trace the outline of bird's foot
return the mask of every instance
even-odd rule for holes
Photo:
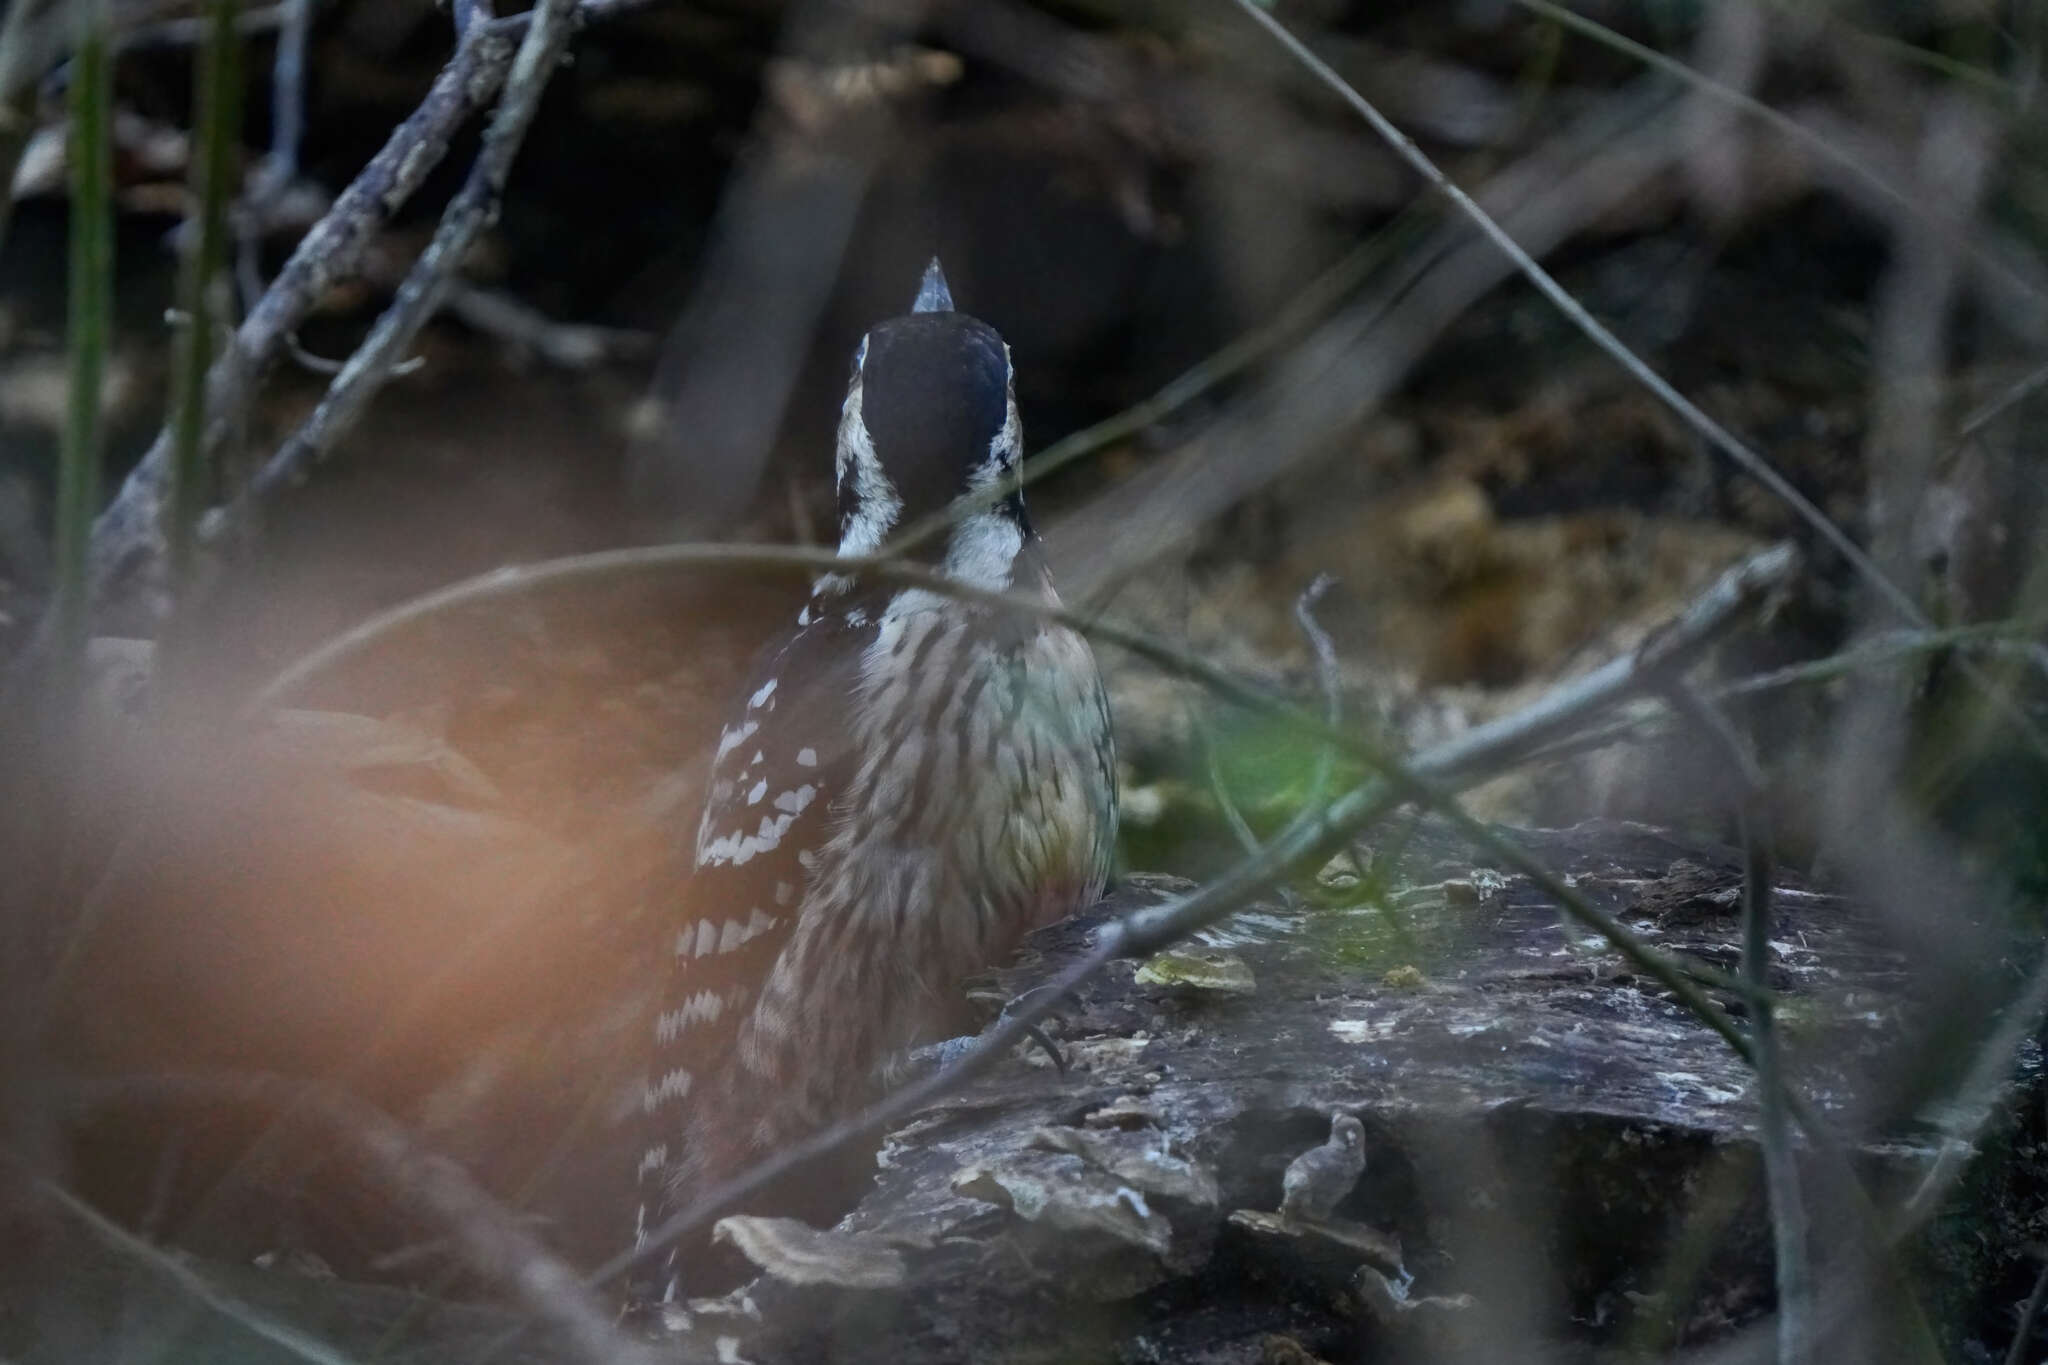
[[[1009,1026],[1018,1015],[1041,1005],[1058,988],[1042,986],[1025,991],[1007,1002],[996,1020],[979,1035],[963,1035],[918,1047],[911,1052],[909,1060],[914,1066],[935,1068],[947,1066],[967,1054],[987,1037]],[[1062,1076],[1066,1074],[1066,1061],[1056,1043],[1034,1022],[1026,1029],[1025,1038],[1044,1053]]]

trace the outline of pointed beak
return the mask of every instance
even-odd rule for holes
[[[954,311],[954,305],[948,284],[938,258],[934,255],[924,273],[918,293],[911,309],[912,313],[947,312]]]

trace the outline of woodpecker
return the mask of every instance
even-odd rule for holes
[[[1094,902],[1105,888],[1116,824],[1114,752],[1106,694],[1089,644],[1071,629],[1040,617],[837,573],[820,576],[792,628],[765,652],[716,744],[685,905],[665,946],[675,968],[655,1028],[656,1060],[641,1095],[651,1138],[640,1162],[637,1244],[682,1203],[870,1099],[881,1068],[936,1036],[958,1008],[960,981],[1002,960],[1025,933]],[[894,531],[973,493],[995,500],[961,516],[920,558],[960,584],[1058,602],[1018,481],[1021,435],[1009,349],[992,327],[955,309],[942,269],[932,261],[909,314],[877,324],[859,344],[836,436],[839,555],[877,552]],[[676,1295],[672,1258],[658,1294]]]
[[[1366,1167],[1362,1125],[1356,1117],[1340,1112],[1333,1114],[1328,1141],[1295,1157],[1284,1174],[1281,1214],[1290,1220],[1325,1221],[1354,1187]]]

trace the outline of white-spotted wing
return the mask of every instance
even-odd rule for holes
[[[732,1055],[734,1041],[794,924],[815,852],[829,835],[832,801],[844,789],[852,762],[850,704],[855,693],[862,650],[874,633],[860,607],[835,603],[832,611],[809,610],[798,628],[758,662],[718,740],[695,846],[695,870],[673,923],[673,968],[655,1025],[655,1061],[642,1096],[651,1138],[641,1169],[642,1180],[665,1171],[672,1177],[693,1163],[674,1145],[687,1139],[693,1102],[714,1103],[711,1086]]]

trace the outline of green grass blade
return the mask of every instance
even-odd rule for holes
[[[173,449],[171,489],[165,529],[172,589],[181,603],[189,597],[197,524],[213,491],[206,451],[206,377],[213,358],[216,326],[211,289],[219,275],[224,252],[224,225],[241,115],[240,51],[236,27],[236,0],[206,0],[205,34],[198,58],[194,110],[195,147],[189,179],[194,218],[178,281],[179,328],[173,363]]]
[[[90,626],[88,550],[92,522],[100,501],[103,428],[100,400],[109,341],[113,259],[110,60],[105,0],[88,0],[79,7],[80,30],[71,86],[69,159],[70,213],[68,311],[69,401],[60,457],[55,524],[56,556],[55,595],[58,696],[73,695]]]

